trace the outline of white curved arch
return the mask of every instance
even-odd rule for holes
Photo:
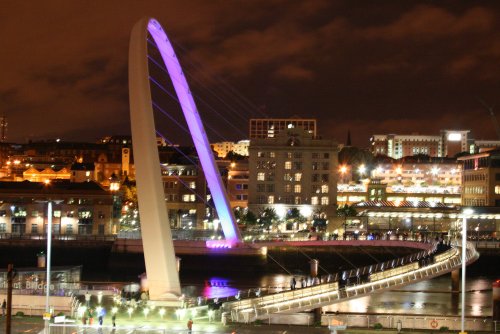
[[[160,297],[169,293],[180,295],[180,285],[175,263],[175,254],[165,204],[157,146],[150,88],[147,55],[147,32],[154,39],[171,79],[185,117],[219,216],[226,240],[231,243],[238,243],[241,239],[218,169],[198,112],[182,70],[168,37],[156,19],[144,18],[134,26],[131,36],[129,55],[129,91],[132,133],[137,186],[143,243],[150,298]]]

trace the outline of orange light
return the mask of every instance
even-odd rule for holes
[[[51,180],[50,182],[50,179],[45,179],[44,182],[46,185],[50,184]]]
[[[339,169],[340,173],[345,174],[347,171],[347,167],[345,165],[341,165]]]

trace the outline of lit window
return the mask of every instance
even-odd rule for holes
[[[329,198],[325,196],[323,197],[321,197],[321,205],[328,205],[329,203]]]
[[[274,197],[275,196],[272,195],[268,196],[268,204],[274,204]]]
[[[290,193],[291,191],[291,186],[290,184],[286,184],[284,187],[284,191],[287,193]]]
[[[294,192],[297,193],[301,193],[301,186],[300,184],[296,184],[295,186],[294,184]]]
[[[301,181],[302,173],[295,173],[295,180],[296,182],[300,182]]]
[[[271,158],[275,158],[275,152],[269,152],[269,157]]]
[[[264,181],[265,179],[265,174],[264,172],[261,172],[257,173],[257,180],[260,181]]]
[[[312,198],[311,196],[311,205],[318,205],[319,201],[318,203],[318,198],[317,196],[313,196]]]
[[[286,170],[290,170],[292,168],[292,164],[291,161],[286,161],[285,164],[285,168]]]
[[[321,193],[327,193],[329,192],[329,188],[328,185],[322,185],[321,188]]]
[[[495,194],[500,194],[500,185],[496,185],[495,188]]]
[[[193,180],[192,182],[189,182],[189,188],[194,189],[196,189],[196,184]]]
[[[183,202],[194,202],[195,200],[195,195],[193,194],[184,194],[182,197]]]
[[[87,176],[85,177],[90,177],[90,171],[86,171],[85,175]]]
[[[294,204],[296,205],[300,205],[301,203],[301,198],[300,196],[296,196],[294,200]]]

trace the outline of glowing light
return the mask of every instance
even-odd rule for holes
[[[304,206],[300,208],[300,214],[305,217],[310,217],[312,213],[312,208],[309,206]]]
[[[468,208],[463,210],[463,214],[468,215],[472,215],[474,212],[472,209]]]
[[[285,217],[286,213],[286,208],[282,205],[279,204],[275,206],[275,211],[278,216],[283,219]]]
[[[133,308],[131,307],[130,306],[127,310],[127,312],[129,316],[130,319],[133,312]]]
[[[150,311],[150,309],[149,308],[144,308],[143,313],[145,317],[146,319],[148,315]]]
[[[206,242],[206,246],[207,248],[218,249],[229,249],[234,247],[235,245],[235,243],[229,240],[223,240],[217,239],[219,240],[207,240]]]
[[[50,182],[50,179],[45,179],[44,182],[46,185],[50,184],[51,180]]]
[[[366,166],[363,164],[359,166],[358,169],[359,174],[363,175],[364,173],[365,175],[366,170]]]
[[[217,212],[221,221],[225,238],[234,243],[240,241],[241,237],[236,225],[234,215],[231,209],[221,178],[218,168],[217,169],[211,147],[209,143],[201,120],[190,90],[173,48],[165,32],[158,21],[150,19],[148,23],[147,29],[151,36],[154,40],[169,74],[192,137],[209,187],[212,195]]]
[[[117,307],[113,307],[111,311],[113,313],[111,314],[116,314],[118,312],[118,308]]]
[[[81,317],[82,317],[87,309],[87,307],[85,306],[82,306],[78,307],[78,316]]]
[[[339,170],[341,174],[345,174],[347,171],[347,167],[345,165],[341,165],[343,166],[340,166]]]
[[[431,170],[431,174],[433,175],[437,175],[439,172],[439,168],[435,167],[434,166]]]
[[[162,309],[159,309],[159,313],[162,320],[164,316],[166,311],[164,308],[160,308]]]
[[[449,133],[447,137],[448,141],[460,141],[462,137],[461,133]]]

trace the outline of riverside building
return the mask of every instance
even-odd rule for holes
[[[310,221],[316,215],[332,219],[336,214],[336,209],[338,150],[338,144],[331,140],[317,139],[310,128],[293,127],[290,123],[286,129],[282,129],[272,136],[253,138],[249,148],[249,171],[248,208],[256,214],[265,208],[273,208],[282,219],[290,208],[297,208]]]

